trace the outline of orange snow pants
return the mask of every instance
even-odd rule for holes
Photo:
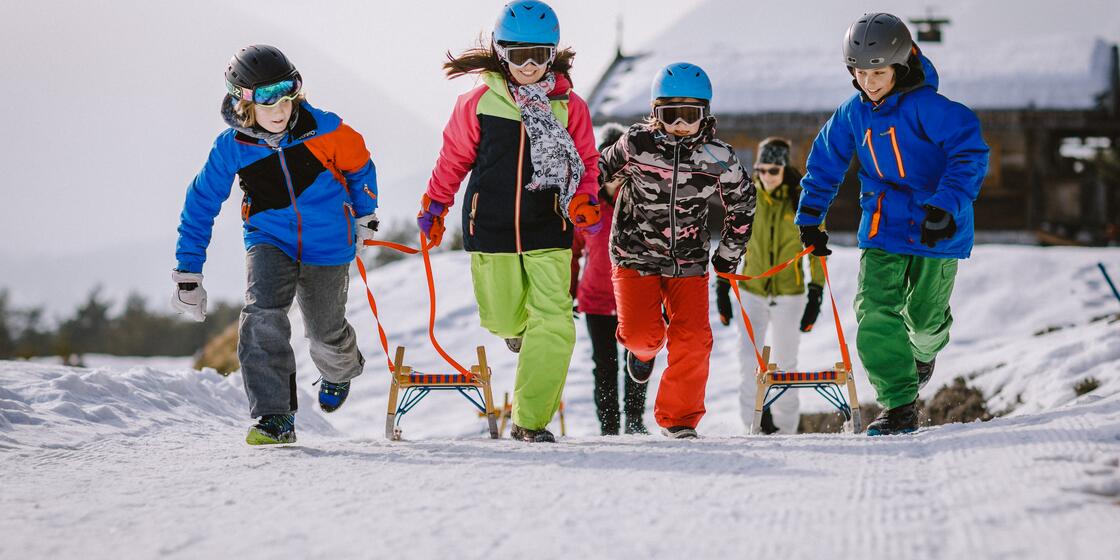
[[[653,411],[658,425],[663,427],[682,426],[695,427],[705,412],[704,401],[713,339],[708,314],[709,309],[707,275],[678,278],[655,275],[641,275],[637,270],[615,266],[612,274],[618,317],[617,340],[641,361],[649,361],[668,343],[668,365],[662,375]],[[662,315],[663,305],[669,318],[667,326]]]

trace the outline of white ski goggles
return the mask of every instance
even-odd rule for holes
[[[495,44],[495,50],[500,58],[512,67],[517,68],[521,68],[531,63],[541,66],[547,66],[554,60],[556,52],[556,47],[548,45],[514,46],[503,46],[499,44]]]
[[[686,125],[692,125],[702,120],[707,113],[707,107],[703,105],[691,104],[667,104],[654,107],[654,115],[656,119],[665,124],[671,125],[681,121]]]

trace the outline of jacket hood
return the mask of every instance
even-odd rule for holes
[[[928,86],[936,92],[939,86],[939,76],[932,62],[917,49],[908,62],[908,73],[898,80],[894,88],[879,104],[887,103],[892,98],[896,98],[902,95]],[[854,78],[851,84],[859,93],[861,99],[867,103],[872,103]]]
[[[292,114],[285,130],[278,133],[272,133],[258,126],[245,127],[234,113],[234,107],[238,101],[228,94],[223,99],[221,109],[221,115],[225,124],[236,131],[253,138],[263,140],[270,146],[277,147],[288,132],[295,128],[300,111],[300,105],[293,106]]]

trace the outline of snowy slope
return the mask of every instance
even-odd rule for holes
[[[982,246],[962,265],[954,298],[954,340],[939,358],[937,374],[923,396],[957,375],[968,375],[996,404],[1021,400],[1013,414],[990,422],[929,428],[913,436],[873,439],[852,435],[745,436],[738,418],[734,330],[718,326],[702,441],[674,442],[658,437],[596,437],[586,332],[582,324],[566,392],[568,437],[556,446],[532,446],[483,438],[483,423],[463,400],[448,394],[432,396],[404,419],[405,442],[387,442],[382,436],[387,382],[360,280],[352,283],[349,317],[358,330],[369,363],[345,408],[328,417],[315,410],[311,369],[297,311],[292,312],[300,372],[299,445],[261,450],[243,445],[247,404],[238,373],[227,379],[158,361],[163,369],[100,357],[87,369],[40,363],[0,361],[0,558],[380,557],[406,552],[415,557],[698,557],[820,558],[826,555],[907,558],[1116,558],[1120,550],[1120,341],[1120,323],[1091,319],[1120,311],[1095,267],[1098,260],[1120,272],[1120,250]],[[480,331],[471,295],[468,260],[461,252],[434,257],[439,293],[438,339],[458,360],[468,362],[477,343],[489,348],[498,395],[511,387],[513,359],[499,339]],[[372,271],[371,278],[391,342],[409,347],[406,361],[426,372],[447,370],[427,344],[426,286],[418,257]],[[855,339],[851,310],[857,251],[838,247],[830,265],[848,339]],[[832,325],[823,319],[802,346],[806,368],[837,360]],[[1102,382],[1096,392],[1076,399],[1071,386],[1088,375]],[[874,398],[857,364],[862,399]],[[805,408],[824,410],[813,394],[804,395]]]

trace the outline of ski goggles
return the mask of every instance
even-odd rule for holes
[[[556,53],[556,47],[548,45],[518,46],[511,46],[507,47],[496,43],[495,50],[500,58],[514,68],[521,68],[531,63],[541,66],[546,66],[552,62]]]
[[[702,120],[706,114],[707,109],[704,105],[688,104],[668,104],[654,107],[654,116],[660,121],[665,124],[674,124],[680,121],[687,125],[692,125]]]
[[[296,99],[302,90],[302,81],[298,75],[293,78],[254,88],[246,88],[227,82],[227,89],[234,98],[245,101],[250,101],[257,105],[268,108],[273,107],[285,101],[290,101]]]
[[[783,168],[779,166],[777,167],[769,167],[755,166],[754,171],[760,174],[767,174],[775,176],[782,172]]]

